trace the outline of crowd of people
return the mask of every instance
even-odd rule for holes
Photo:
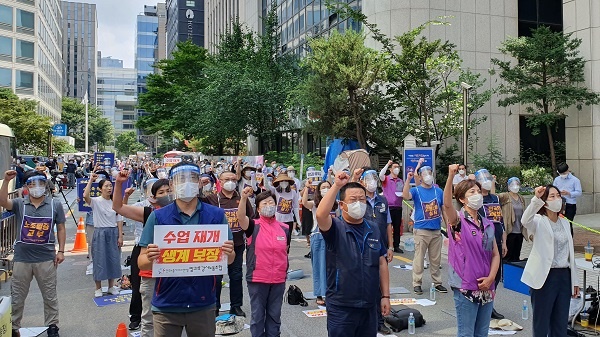
[[[274,337],[280,335],[282,302],[284,296],[291,236],[295,234],[305,236],[309,247],[316,303],[327,307],[327,327],[329,336],[372,336],[392,333],[383,320],[390,312],[389,264],[395,254],[403,254],[401,247],[403,203],[414,202],[410,209],[415,247],[411,284],[416,295],[424,294],[423,271],[428,267],[434,292],[447,293],[441,274],[443,235],[448,237],[448,284],[456,306],[458,336],[487,336],[490,318],[504,318],[494,308],[494,300],[502,274],[501,261],[520,261],[523,240],[533,240],[533,246],[521,280],[531,288],[534,336],[566,336],[569,298],[578,295],[579,282],[574,263],[572,229],[560,213],[573,220],[576,200],[581,193],[581,186],[566,164],[561,164],[554,184],[537,187],[529,206],[519,193],[521,184],[517,176],[507,180],[508,192],[495,195],[496,178],[484,168],[468,175],[466,165],[450,165],[448,178],[442,190],[434,181],[435,170],[419,161],[417,168],[402,179],[400,162],[389,161],[379,172],[374,168],[322,172],[324,179],[298,180],[295,167],[271,162],[270,166],[242,162],[184,160],[168,169],[154,162],[117,161],[113,167],[68,157],[63,168],[68,174],[81,168],[90,178],[82,196],[92,209],[90,220],[94,229],[90,239],[96,297],[103,296],[101,282],[108,280],[108,294],[118,293],[114,281],[121,276],[120,248],[123,244],[123,219],[130,219],[134,225],[135,243],[131,258],[132,299],[129,310],[131,330],[141,329],[141,336],[180,336],[184,328],[188,336],[215,336],[215,317],[219,314],[222,276],[173,277],[167,278],[152,277],[152,266],[160,251],[154,240],[154,229],[159,225],[228,224],[228,237],[222,248],[228,267],[231,306],[230,314],[243,317],[243,293],[247,290],[250,300],[250,330],[253,337]],[[58,314],[56,287],[56,266],[64,260],[65,218],[61,205],[47,193],[49,180],[43,169],[24,170],[19,179],[19,169],[6,171],[0,194],[0,206],[15,213],[20,225],[16,242],[12,288],[13,336],[17,336],[30,281],[36,276],[44,299],[46,323],[49,337],[58,337]],[[16,178],[22,182],[26,192],[22,198],[8,199],[8,182]],[[126,183],[140,187],[146,199],[130,205],[127,200],[134,189],[123,189]],[[92,197],[90,191],[93,182],[99,183],[100,195]],[[43,165],[49,170],[55,169],[50,161]],[[244,254],[246,287],[243,283]]]

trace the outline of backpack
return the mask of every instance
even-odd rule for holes
[[[384,317],[386,324],[387,322],[395,333],[408,328],[408,318],[412,312],[415,319],[415,327],[420,327],[425,325],[425,320],[421,312],[415,309],[403,306],[403,308],[396,310],[391,309],[390,315]]]
[[[290,285],[287,291],[287,302],[291,305],[309,306],[308,305],[308,304],[302,293],[301,289],[295,285]]]

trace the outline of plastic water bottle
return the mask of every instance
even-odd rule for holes
[[[522,319],[524,320],[528,320],[529,313],[528,310],[527,300],[525,300],[523,301],[522,312]]]
[[[431,286],[430,291],[429,298],[431,301],[435,301],[436,295],[436,291],[434,283],[432,283]]]
[[[408,319],[408,333],[412,335],[413,334],[415,334],[415,319],[413,313],[410,313],[410,315]]]

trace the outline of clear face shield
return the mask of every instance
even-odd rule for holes
[[[493,182],[493,177],[489,172],[487,169],[481,169],[474,173],[476,174],[475,175],[476,181],[480,183],[482,188],[483,189],[489,191],[491,190]]]
[[[517,177],[513,177],[509,179],[507,183],[509,191],[513,192],[514,193],[518,193],[520,190],[521,185],[520,181]]]
[[[156,171],[158,179],[168,179],[168,173],[166,169],[164,168],[158,168]]]
[[[419,174],[421,178],[425,184],[430,185],[432,184],[434,179],[433,176],[433,171],[431,167],[429,166],[424,166],[419,169]]]
[[[365,188],[370,192],[372,193],[376,191],[378,186],[379,178],[377,173],[373,170],[369,170],[369,171],[364,172],[361,178],[363,180]]]
[[[158,179],[154,178],[151,179],[146,180],[143,190],[144,196],[147,198],[152,196],[152,191],[151,193],[152,187],[157,180],[158,182]]]
[[[200,171],[198,167],[193,165],[184,165],[171,170],[171,177],[170,179],[173,185],[174,198],[188,202],[198,195],[199,191]]]
[[[30,196],[34,198],[39,198],[43,196],[46,192],[47,184],[47,180],[45,176],[37,175],[36,175],[27,179],[26,184],[29,191]]]

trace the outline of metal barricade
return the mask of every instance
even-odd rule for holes
[[[5,209],[0,207],[0,213],[2,218],[0,222],[0,260],[5,268],[0,268],[0,275],[5,274],[5,282],[8,278],[8,274],[12,274],[12,259],[14,251],[14,243],[16,239],[17,231],[17,220],[15,217],[14,213],[6,211]],[[13,199],[18,197],[17,191],[9,193],[9,199]]]

